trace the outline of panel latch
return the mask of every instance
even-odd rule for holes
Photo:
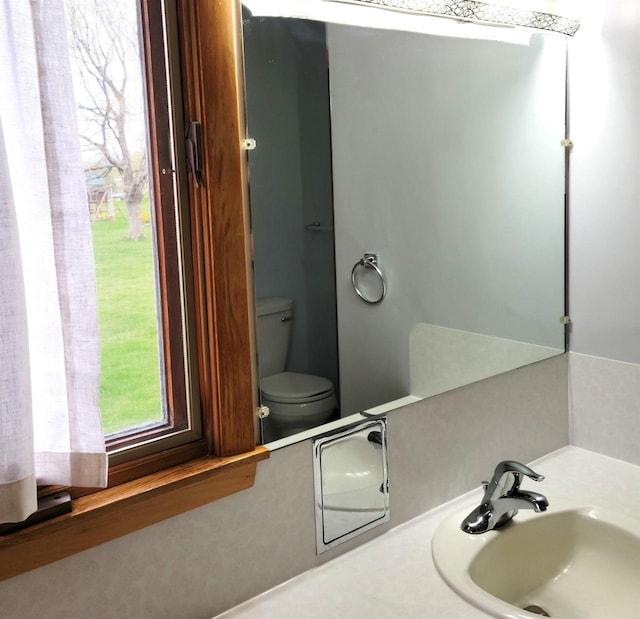
[[[187,166],[193,177],[195,186],[199,188],[202,184],[202,149],[201,124],[196,121],[186,122],[185,131],[185,142]]]

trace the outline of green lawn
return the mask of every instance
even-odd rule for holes
[[[149,228],[146,238],[135,242],[125,239],[128,227],[125,208],[122,201],[116,201],[116,219],[96,221],[92,225],[97,278],[99,319],[101,350],[101,378],[100,403],[105,436],[129,428],[162,420],[162,414],[155,290],[151,232]],[[143,205],[148,212],[148,203]]]

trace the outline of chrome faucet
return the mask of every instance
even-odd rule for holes
[[[546,497],[538,493],[520,489],[523,474],[535,481],[542,481],[544,477],[536,473],[528,467],[518,462],[506,460],[499,463],[496,467],[491,482],[482,482],[485,491],[481,504],[464,519],[460,528],[467,533],[478,534],[501,526],[513,518],[519,509],[532,509],[538,513],[547,510],[548,504]]]

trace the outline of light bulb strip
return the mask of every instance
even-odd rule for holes
[[[575,35],[580,25],[579,20],[554,14],[505,6],[472,0],[344,0],[350,4],[364,4],[406,12],[442,16],[465,21],[506,26],[515,26],[548,31],[571,36]]]

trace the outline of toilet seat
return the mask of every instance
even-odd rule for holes
[[[326,378],[313,375],[290,372],[284,372],[263,378],[259,384],[263,395],[273,402],[296,404],[313,402],[325,399],[334,394],[333,382]]]

